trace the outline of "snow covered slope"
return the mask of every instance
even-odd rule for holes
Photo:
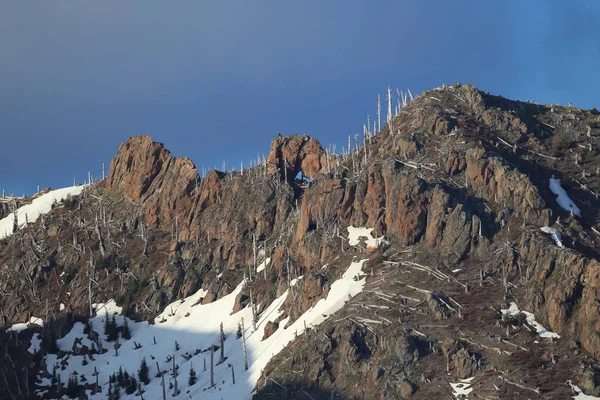
[[[59,359],[56,355],[51,354],[45,359],[47,372],[60,374],[64,386],[73,373],[77,372],[80,383],[83,375],[88,382],[95,382],[94,370],[98,370],[98,380],[103,393],[92,394],[91,389],[87,391],[90,399],[107,399],[109,377],[121,367],[136,377],[142,358],[146,358],[150,369],[150,383],[144,387],[146,400],[162,399],[161,377],[157,377],[157,366],[164,372],[168,398],[172,398],[173,392],[172,362],[169,358],[174,356],[178,371],[177,383],[181,393],[174,398],[189,399],[248,399],[269,360],[305,330],[305,326],[317,325],[342,308],[346,301],[362,291],[366,281],[361,269],[366,260],[353,261],[341,278],[333,283],[327,297],[322,299],[286,329],[287,318],[281,321],[277,330],[268,338],[263,340],[264,326],[269,321],[274,321],[281,316],[281,307],[287,297],[289,290],[276,300],[261,314],[254,331],[251,306],[231,315],[235,299],[243,288],[243,282],[230,294],[210,304],[203,305],[199,303],[206,293],[202,290],[187,298],[168,305],[152,326],[147,322],[136,323],[128,319],[131,340],[120,339],[120,347],[116,356],[113,342],[102,341],[106,353],[93,355],[93,358],[74,354],[85,345],[90,349],[95,346],[84,332],[85,324],[76,323],[70,333],[58,341],[58,348],[71,353]],[[121,309],[112,302],[95,305],[98,314],[92,320],[92,329],[103,337],[104,317],[114,315],[118,325],[123,326],[125,317],[120,315]],[[226,361],[215,366],[214,378],[215,386],[211,388],[210,367],[210,345],[220,345],[220,323],[225,333],[224,352]],[[235,336],[242,318],[244,322],[249,369],[245,371],[242,339]],[[192,365],[199,379],[193,386],[188,384],[189,372]],[[121,390],[121,399],[135,399],[135,394],[127,395]],[[220,360],[220,349],[214,353],[215,365]],[[39,378],[42,385],[50,385],[49,378]],[[235,371],[236,383],[232,384],[232,365]],[[74,345],[76,338],[81,338],[80,343]],[[142,347],[136,349],[136,343]]]
[[[80,194],[83,190],[85,186],[81,185],[54,190],[47,193],[36,198],[30,203],[21,207],[16,210],[17,216],[17,220],[19,227],[25,226],[26,222],[34,222],[38,219],[40,215],[48,213],[51,209],[53,203],[58,202],[70,196],[75,196]],[[11,213],[0,221],[0,239],[10,236],[13,232],[14,218],[14,213]]]

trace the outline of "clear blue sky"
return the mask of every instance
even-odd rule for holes
[[[469,82],[483,90],[513,98],[574,105],[585,108],[600,107],[600,0],[406,1],[244,1],[240,0],[214,1],[16,1],[0,0],[0,186],[17,193],[32,193],[37,185],[57,187],[70,185],[74,176],[83,181],[89,169],[99,176],[102,162],[109,162],[121,142],[131,135],[150,134],[178,156],[189,156],[198,167],[247,162],[259,153],[267,153],[271,139],[278,134],[305,133],[319,138],[323,144],[337,143],[340,148],[348,134],[360,132],[368,114],[375,115],[377,93],[384,93],[388,85],[417,93],[446,83]]]

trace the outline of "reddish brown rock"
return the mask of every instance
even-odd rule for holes
[[[245,294],[241,293],[239,293],[236,297],[234,301],[234,305],[233,307],[232,314],[236,313],[241,310],[248,304],[249,300],[249,296]]]
[[[283,178],[287,176],[288,180],[294,179],[299,171],[302,171],[304,176],[313,179],[326,165],[326,155],[324,150],[317,139],[306,136],[295,135],[284,137],[280,135],[272,141],[270,153],[266,159],[268,174],[274,174],[278,173]]]
[[[109,174],[105,183],[105,189],[110,193],[118,193],[135,202],[142,205],[146,211],[145,222],[149,227],[168,226],[176,224],[179,215],[181,238],[185,238],[188,232],[188,228],[185,224],[186,218],[192,207],[192,198],[190,194],[198,180],[198,173],[192,161],[187,158],[176,158],[164,148],[163,144],[155,142],[148,136],[134,136],[123,143],[111,163]]]
[[[550,210],[546,209],[546,205],[537,188],[526,175],[511,167],[498,157],[490,156],[483,148],[476,148],[467,151],[466,156],[467,163],[466,170],[466,177],[469,185],[478,196],[502,206],[508,205],[515,209],[523,220],[527,223],[539,226],[545,226],[549,225],[551,214]]]
[[[264,340],[268,338],[279,328],[279,323],[277,322],[269,321],[265,324],[264,331],[263,340]]]

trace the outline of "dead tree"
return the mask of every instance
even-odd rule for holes
[[[92,299],[92,290],[91,286],[92,284],[95,266],[95,264],[93,258],[93,254],[94,253],[90,252],[90,258],[88,270],[88,294],[89,308],[89,312],[90,318],[95,317],[94,313]]]
[[[175,363],[175,355],[173,355],[172,360],[172,365],[174,384],[174,392],[173,396],[175,396],[179,394],[178,388],[177,377],[177,367]]]
[[[243,317],[241,321],[242,335],[243,350],[244,360],[244,370],[247,371],[248,369],[247,348],[246,350],[245,332],[244,321]]]
[[[211,383],[210,387],[214,387],[215,386],[214,381],[214,345],[211,345],[211,367],[210,371]]]
[[[233,364],[229,363],[228,362],[228,367],[230,367],[232,372],[232,384],[235,385],[235,375],[234,368]]]
[[[223,363],[225,361],[224,352],[224,341],[225,337],[223,329],[223,324],[221,321],[220,328],[220,357],[219,364]]]

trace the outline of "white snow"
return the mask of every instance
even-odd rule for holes
[[[53,203],[62,201],[69,196],[75,196],[81,193],[85,186],[81,185],[54,190],[47,193],[36,198],[30,203],[21,207],[16,210],[17,216],[17,220],[19,227],[25,226],[26,221],[30,223],[34,222],[38,219],[40,215],[48,213],[51,209]],[[14,217],[14,213],[11,213],[0,221],[0,240],[13,234]]]
[[[37,325],[41,327],[43,327],[44,324],[42,319],[40,318],[35,317],[31,317],[29,321],[30,322],[13,324],[11,328],[7,329],[7,332],[16,331],[16,332],[20,332],[26,329],[31,325]]]
[[[592,395],[587,395],[577,386],[573,384],[571,380],[568,380],[567,383],[576,394],[577,395],[572,397],[573,399],[582,400],[600,400],[600,397],[590,396]]]
[[[269,263],[270,262],[270,258],[266,258],[263,262],[259,264],[257,268],[257,272],[260,272],[264,270]]]
[[[98,370],[103,393],[92,394],[88,391],[89,398],[94,400],[105,399],[108,377],[121,366],[130,373],[136,373],[144,356],[150,368],[150,383],[145,388],[144,398],[148,400],[159,400],[163,397],[160,379],[155,377],[158,363],[162,371],[170,371],[165,377],[167,384],[172,380],[171,373],[172,363],[167,361],[167,357],[174,355],[179,368],[178,383],[181,393],[174,398],[211,400],[224,399],[250,399],[254,388],[263,370],[269,361],[299,335],[304,334],[304,327],[316,326],[341,308],[348,299],[362,291],[366,281],[361,268],[367,260],[352,262],[340,280],[333,283],[326,299],[322,299],[286,329],[289,318],[281,319],[278,329],[268,338],[263,340],[264,327],[267,322],[277,320],[282,313],[281,307],[288,296],[289,290],[270,304],[260,316],[255,331],[252,325],[252,310],[249,306],[232,315],[236,296],[243,290],[244,282],[240,283],[232,293],[212,303],[201,305],[201,299],[207,294],[203,289],[183,300],[179,300],[171,304],[155,319],[155,323],[127,321],[133,338],[126,340],[120,339],[119,356],[115,356],[114,344],[103,340],[103,346],[108,352],[94,355],[94,360],[86,358],[87,365],[82,364],[84,357],[71,354],[60,360],[52,353],[46,357],[46,370],[52,374],[54,365],[65,359],[67,369],[56,368],[61,375],[61,381],[65,383],[74,371],[92,381],[94,368]],[[227,361],[215,367],[215,387],[210,388],[210,351],[206,351],[212,344],[219,345],[219,326],[222,321],[226,338],[224,348]],[[103,321],[106,315],[116,315],[117,324],[122,325],[125,317],[120,315],[121,309],[112,301],[106,304],[96,304],[97,316],[91,319],[92,327],[103,338]],[[75,338],[82,337],[81,345],[91,347],[92,343],[83,332],[84,324],[76,323],[68,335],[57,341],[58,348],[71,352]],[[236,338],[236,330],[243,317],[244,321],[249,370],[244,371],[242,340]],[[199,379],[195,385],[189,387],[187,379],[192,362]],[[235,367],[236,384],[232,385],[229,363]],[[126,395],[123,390],[121,399],[136,399],[135,395]],[[215,363],[219,361],[220,353],[218,349],[215,354]],[[173,389],[167,389],[168,397],[172,398]],[[135,350],[134,342],[140,344],[142,348]],[[207,364],[207,372],[203,370],[205,360]],[[175,350],[175,341],[179,346],[179,350]],[[184,355],[192,357],[187,362]]]
[[[557,339],[561,337],[557,333],[550,331],[545,328],[535,320],[535,316],[532,312],[522,311],[523,314],[525,314],[527,323],[536,329],[536,333],[543,338],[555,338]],[[511,302],[509,308],[501,310],[502,313],[511,316],[516,316],[521,312],[518,307],[516,303]]]
[[[566,192],[562,187],[559,179],[553,177],[549,179],[549,185],[550,189],[557,197],[557,201],[560,206],[567,211],[571,212],[572,211],[574,215],[580,216],[580,210],[570,198]]]
[[[545,233],[550,234],[552,238],[555,242],[558,247],[563,248],[564,248],[564,246],[562,242],[562,237],[559,231],[554,228],[546,226],[539,229]]]
[[[373,236],[373,232],[374,228],[359,227],[349,226],[347,228],[349,236],[349,241],[350,245],[355,246],[359,244],[361,238],[365,238],[367,248],[377,248],[383,241],[383,237],[377,238]]]
[[[40,349],[42,340],[41,339],[41,335],[38,333],[36,333],[32,336],[30,346],[27,351],[32,354],[36,354]]]
[[[453,391],[453,395],[457,398],[462,395],[468,398],[468,396],[473,390],[472,384],[471,383],[474,378],[475,377],[470,377],[472,378],[462,379],[456,383],[450,383],[451,388],[452,386]]]

